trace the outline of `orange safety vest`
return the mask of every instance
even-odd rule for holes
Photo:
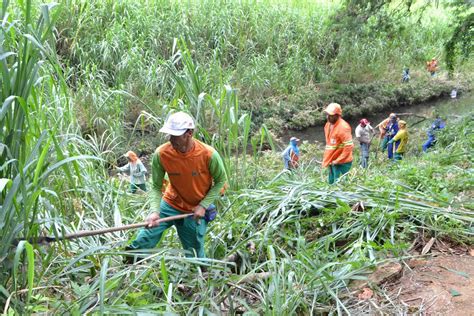
[[[195,145],[193,150],[187,153],[180,153],[173,149],[169,142],[162,145],[156,150],[159,154],[161,164],[167,173],[169,178],[169,182],[163,195],[163,199],[174,208],[186,212],[191,212],[194,207],[199,204],[209,191],[213,183],[213,179],[209,169],[209,165],[211,157],[215,150],[209,146],[194,139]]]
[[[427,64],[427,70],[430,72],[435,72],[437,69],[437,64],[438,64],[437,60],[431,60],[433,61],[428,61]]]
[[[169,184],[169,180],[165,179],[163,179],[162,183],[162,187],[161,191],[163,195],[166,191],[167,187]],[[224,196],[226,191],[229,187],[228,183],[226,182],[220,191],[220,195],[223,196]]]
[[[387,128],[389,121],[390,123],[390,117],[384,120],[378,125],[380,134],[380,138],[383,138],[386,133],[386,126]]]
[[[352,162],[353,158],[352,153],[354,145],[353,144],[351,128],[347,122],[340,117],[333,126],[331,130],[331,124],[327,122],[324,128],[325,135],[326,141],[326,145],[324,154],[323,159],[322,166],[325,167],[329,166],[331,163],[336,164],[342,164]]]
[[[298,165],[299,157],[300,156],[296,155],[296,153],[292,150],[291,149],[290,156],[291,160],[290,160],[289,164],[291,168],[297,168],[299,164]]]

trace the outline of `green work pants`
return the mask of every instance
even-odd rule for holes
[[[389,140],[389,138],[390,137],[387,136],[383,137],[380,144],[380,148],[383,153],[386,149],[387,149]]]
[[[332,184],[337,181],[338,178],[343,175],[347,173],[351,169],[352,163],[353,162],[348,162],[348,163],[332,165],[329,166],[329,176],[328,180],[329,184]]]
[[[397,160],[402,160],[403,158],[404,153],[394,153],[394,160],[399,161]]]
[[[154,248],[161,238],[164,231],[174,225],[176,228],[182,245],[186,252],[186,257],[192,257],[205,258],[204,245],[204,238],[207,228],[207,224],[204,218],[200,219],[200,224],[191,216],[184,219],[176,220],[168,222],[162,222],[157,227],[149,228],[144,228],[140,230],[136,239],[131,243],[130,248],[133,249],[149,249]],[[160,207],[160,218],[165,218],[171,216],[183,214],[183,212],[175,209],[163,200],[162,199]]]
[[[147,190],[146,185],[145,183],[139,184],[135,184],[131,183],[130,186],[130,192],[135,194],[139,187],[142,191],[146,192]]]

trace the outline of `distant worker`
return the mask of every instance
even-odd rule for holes
[[[402,73],[402,82],[409,82],[410,79],[409,68],[405,68]]]
[[[446,124],[440,117],[441,116],[437,115],[435,120],[431,125],[427,133],[428,137],[428,139],[422,146],[423,152],[427,152],[429,148],[434,146],[436,142],[436,135],[438,131],[444,128],[445,128]]]
[[[299,139],[295,137],[291,137],[290,140],[288,147],[283,151],[284,168],[289,170],[297,168],[300,155],[300,153],[298,145]]]
[[[361,164],[362,168],[367,168],[368,166],[369,155],[370,145],[374,131],[370,123],[366,118],[361,119],[359,124],[356,128],[355,133],[356,138],[359,142],[361,151],[360,153],[361,157]]]
[[[326,143],[322,165],[324,167],[329,167],[329,184],[333,184],[341,176],[349,172],[352,165],[353,157],[353,144],[351,128],[347,122],[341,118],[342,114],[342,109],[340,105],[336,103],[330,103],[324,111],[326,113],[327,121],[324,128]]]
[[[398,142],[399,144],[393,156],[394,160],[402,160],[407,148],[408,138],[408,133],[406,125],[406,122],[402,120],[401,119],[398,123],[399,129],[395,136],[389,141],[389,145]]]
[[[397,125],[398,119],[396,115],[397,114],[391,113],[388,119],[384,120],[379,126],[379,130],[381,130],[381,135],[384,135],[381,143],[381,147],[382,151],[385,151],[385,149],[388,149],[388,158],[391,159],[393,158],[393,150],[394,152],[393,144],[389,144],[389,142],[395,135],[398,131],[398,123]],[[399,144],[395,144],[396,147]]]
[[[390,118],[392,115],[396,115],[393,113],[391,113],[389,117],[385,119],[376,126],[379,130],[380,148],[383,152],[386,149],[388,141],[389,140],[385,141],[386,127],[387,127],[389,122],[390,122]]]
[[[160,240],[164,232],[171,226],[175,226],[186,256],[191,257],[205,258],[204,245],[207,223],[215,217],[213,201],[218,198],[226,182],[226,173],[222,159],[216,150],[194,138],[195,122],[191,116],[183,112],[178,112],[169,116],[164,125],[159,131],[169,135],[169,141],[157,148],[153,154],[152,163],[152,178],[153,182],[152,195],[152,202],[153,212],[147,217],[148,227],[140,230],[135,240],[126,248],[127,250],[148,249],[154,248]],[[159,218],[164,218],[182,214],[190,214],[189,218],[167,222],[158,222]],[[162,193],[163,180],[166,173],[170,179],[164,193]],[[133,262],[133,257],[128,257],[127,261]]]
[[[139,187],[142,191],[147,191],[146,184],[146,176],[147,170],[142,162],[138,157],[134,151],[129,151],[123,156],[127,158],[128,162],[125,166],[117,168],[118,172],[129,174],[130,178],[130,193],[135,193]]]
[[[430,60],[432,61],[427,61],[426,66],[427,64],[427,69],[430,73],[432,77],[436,76],[436,72],[438,69],[438,62],[436,58],[434,57]]]
[[[457,97],[457,89],[453,89],[450,94],[451,99],[456,99]]]

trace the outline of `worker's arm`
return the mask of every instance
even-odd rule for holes
[[[223,162],[220,156],[216,150],[212,155],[210,160],[209,167],[210,173],[213,178],[213,184],[211,188],[208,192],[204,199],[198,204],[206,209],[217,199],[219,195],[221,190],[224,186],[227,178]]]
[[[152,209],[155,211],[159,211],[161,202],[162,192],[163,180],[165,176],[165,171],[160,161],[159,152],[154,152],[152,159],[152,180],[151,201]]]
[[[130,173],[130,163],[125,164],[127,165],[121,167],[117,167],[117,170],[120,172]]]
[[[374,134],[375,132],[373,127],[369,124],[366,126],[368,126],[370,133]]]
[[[286,169],[288,169],[288,165],[291,159],[290,154],[290,149],[292,149],[288,146],[284,151],[282,155],[283,157],[285,168]]]
[[[290,151],[291,147],[289,145],[283,152],[282,154],[283,158],[283,159],[288,160],[292,159],[291,158],[290,155]]]
[[[386,133],[386,129],[387,125],[386,126],[387,119],[384,120],[377,125],[376,127],[378,127],[380,134],[384,134]]]
[[[359,125],[355,130],[355,136],[359,143],[360,143],[361,137],[361,128],[360,130]]]
[[[401,140],[402,132],[400,131],[387,143],[391,143],[390,144],[397,141]]]

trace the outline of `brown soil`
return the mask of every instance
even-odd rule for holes
[[[392,283],[388,287],[392,297],[397,297],[397,301],[408,309],[408,313],[428,315],[474,315],[474,257],[468,254],[462,255],[441,255],[433,258],[423,259],[414,259],[409,261],[403,271],[400,278]]]

